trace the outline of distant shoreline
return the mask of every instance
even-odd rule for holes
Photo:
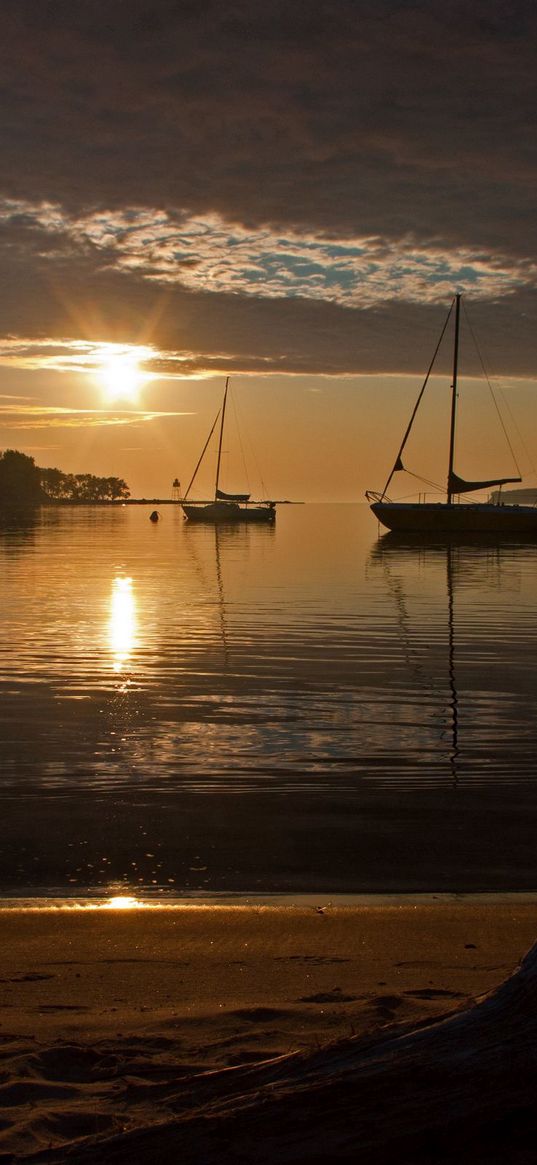
[[[105,499],[99,500],[77,499],[50,499],[39,504],[47,507],[68,506],[97,506],[101,507],[139,505],[157,505],[161,506],[166,505],[178,506],[182,503],[174,499],[150,498],[130,498],[126,499]]]
[[[150,498],[104,499],[100,500],[82,499],[53,499],[49,499],[32,502],[19,500],[0,500],[0,511],[33,511],[43,508],[72,507],[119,507],[133,505],[140,505],[163,506],[167,505],[180,506],[181,502],[174,499]]]
[[[99,500],[77,499],[50,499],[36,504],[46,507],[69,506],[97,506],[101,507],[139,505],[164,506],[164,505],[181,506],[185,499],[139,498],[130,498],[126,499],[105,499]],[[284,499],[276,501],[278,505],[304,505],[303,501],[291,501]],[[7,504],[13,507],[20,507],[20,503],[12,502]],[[196,500],[196,504],[208,504],[209,499],[200,502]]]

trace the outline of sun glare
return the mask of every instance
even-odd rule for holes
[[[146,354],[145,349],[134,348],[111,351],[107,349],[100,362],[98,375],[105,399],[108,403],[123,402],[129,404],[137,404],[141,388],[151,379],[151,375],[141,368],[141,361]]]
[[[112,896],[106,904],[105,904],[107,908],[114,909],[132,909],[140,905],[134,896],[126,895]]]

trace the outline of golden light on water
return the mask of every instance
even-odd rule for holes
[[[109,628],[109,644],[113,659],[113,667],[115,672],[120,673],[131,656],[134,647],[136,630],[136,606],[133,591],[133,581],[131,577],[117,577],[113,579]]]
[[[110,898],[110,900],[105,903],[105,908],[116,909],[120,909],[124,910],[136,908],[142,905],[135,897],[128,895],[118,895]]]

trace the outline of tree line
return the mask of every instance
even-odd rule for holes
[[[56,468],[42,468],[36,465],[34,459],[18,451],[9,449],[0,454],[0,503],[32,505],[55,501],[93,502],[123,500],[130,496],[130,491],[125,481],[117,477],[99,477],[89,473],[75,474],[64,473]]]

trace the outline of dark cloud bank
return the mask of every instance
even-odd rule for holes
[[[522,274],[519,287],[475,304],[486,330],[496,338],[498,371],[529,375],[535,371],[535,58],[537,10],[533,2],[482,0],[462,3],[332,0],[326,3],[188,2],[7,0],[2,14],[2,196],[24,206],[49,201],[74,218],[103,209],[112,214],[130,207],[217,216],[255,231],[264,226],[338,239],[376,237],[391,243],[410,238],[424,251],[471,252],[474,265],[495,255]],[[28,335],[67,335],[145,341],[194,353],[193,363],[268,371],[414,371],[421,363],[425,339],[437,329],[443,311],[418,296],[406,302],[388,291],[385,303],[351,310],[323,300],[264,299],[262,282],[257,295],[225,294],[148,283],[142,270],[115,272],[106,261],[106,250],[59,235],[53,240],[21,210],[6,217],[3,230],[2,331]]]

